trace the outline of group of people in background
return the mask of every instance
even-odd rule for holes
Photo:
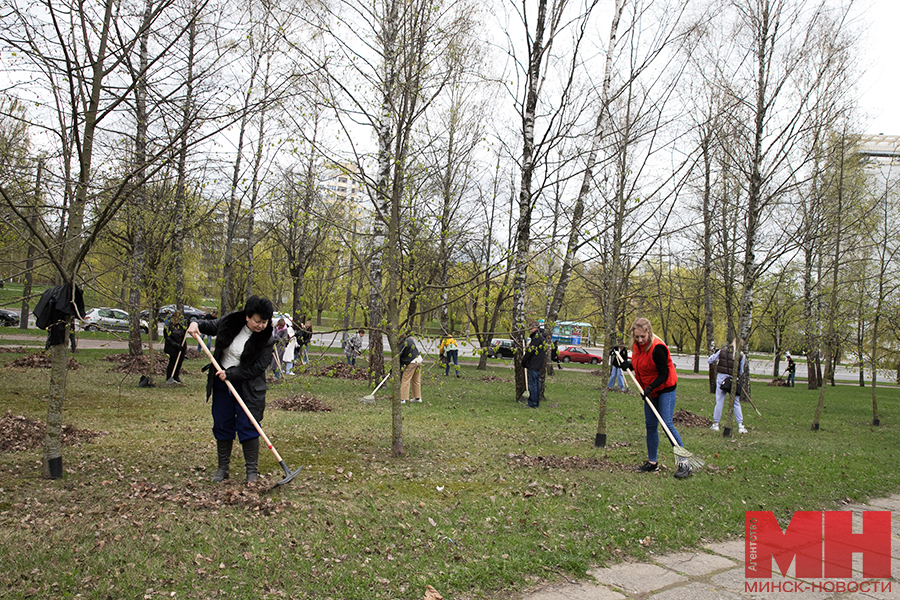
[[[308,346],[312,338],[312,324],[310,320],[305,321],[296,329],[292,320],[281,317],[274,325],[274,349],[272,359],[269,365],[276,379],[280,379],[282,375],[293,375],[294,363],[299,362],[303,365],[308,364]]]
[[[244,451],[246,481],[253,483],[258,475],[259,434],[228,388],[229,383],[241,397],[255,420],[261,422],[264,414],[267,370],[276,368],[276,378],[292,372],[294,362],[307,360],[304,351],[312,336],[311,322],[307,321],[296,332],[290,320],[280,318],[272,324],[273,307],[269,299],[252,296],[243,308],[220,319],[214,314],[188,324],[180,312],[173,313],[164,324],[165,349],[170,358],[166,373],[168,384],[181,385],[180,372],[187,336],[215,338],[214,356],[221,369],[209,368],[207,379],[207,398],[212,400],[213,432],[217,447],[217,468],[212,481],[220,482],[230,477],[230,461],[234,438],[238,439]],[[640,387],[644,404],[647,458],[635,471],[645,473],[658,471],[659,421],[665,423],[676,443],[682,446],[682,439],[673,422],[678,379],[668,346],[654,334],[649,320],[638,318],[631,327],[632,347],[616,346],[609,353],[612,369],[607,388],[624,390],[624,371],[630,371]],[[535,321],[529,324],[530,336],[521,359],[525,370],[529,408],[539,408],[541,396],[541,374],[549,349],[541,324]],[[421,381],[423,358],[411,334],[407,332],[399,338],[399,361],[401,369],[400,403],[422,403]],[[735,357],[733,346],[727,344],[708,358],[710,364],[716,364],[717,383],[713,430],[717,430],[727,392],[726,380],[746,369],[746,356]],[[444,334],[438,349],[447,376],[451,365],[459,378],[459,344],[450,334]],[[344,353],[348,364],[353,365],[362,352],[364,329],[349,335],[344,344]],[[674,477],[682,479],[692,475],[691,464],[679,457]],[[739,388],[734,395],[734,412],[740,433],[744,433]],[[792,360],[788,355],[789,371],[793,376]],[[734,369],[735,360],[739,360],[738,370]]]

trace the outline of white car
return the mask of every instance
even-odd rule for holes
[[[81,322],[81,326],[84,331],[128,331],[130,326],[129,319],[129,314],[125,311],[120,309],[102,308],[93,308],[87,312]],[[149,333],[149,328],[148,324],[143,318],[140,322],[140,328],[142,333]]]

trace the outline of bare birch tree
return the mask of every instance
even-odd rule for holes
[[[61,2],[46,2],[40,15],[15,2],[9,4],[0,35],[0,42],[18,53],[19,78],[12,87],[17,95],[28,100],[41,117],[30,119],[31,128],[43,135],[54,159],[54,184],[47,189],[48,204],[55,203],[54,209],[41,215],[41,221],[35,225],[7,184],[0,184],[0,195],[22,224],[29,229],[58,273],[59,281],[74,287],[85,260],[100,233],[129,198],[128,191],[150,177],[169,147],[153,145],[138,171],[116,159],[114,121],[123,117],[126,100],[134,94],[136,81],[125,74],[125,61],[133,55],[145,31],[162,18],[171,5],[165,1],[154,6],[149,18],[125,13],[122,6],[110,1],[95,5]],[[52,365],[43,464],[45,476],[62,476],[61,428],[67,373],[67,344],[51,346]],[[113,179],[101,176],[95,162],[107,167],[118,165],[121,174]],[[148,69],[161,59],[160,51],[147,60]],[[112,180],[109,189],[98,187]],[[72,327],[71,317],[65,327]]]

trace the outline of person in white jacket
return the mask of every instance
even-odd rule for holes
[[[292,371],[297,343],[294,331],[290,324],[286,324],[286,338],[288,342],[282,354],[282,362],[284,366],[285,375],[293,375]]]

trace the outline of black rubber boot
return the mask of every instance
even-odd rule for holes
[[[246,479],[247,483],[253,483],[257,480],[258,472],[259,442],[259,438],[253,438],[242,442],[246,471]]]
[[[229,471],[230,461],[233,444],[233,440],[217,440],[217,448],[218,468],[212,479],[213,482],[220,482],[229,478]]]

